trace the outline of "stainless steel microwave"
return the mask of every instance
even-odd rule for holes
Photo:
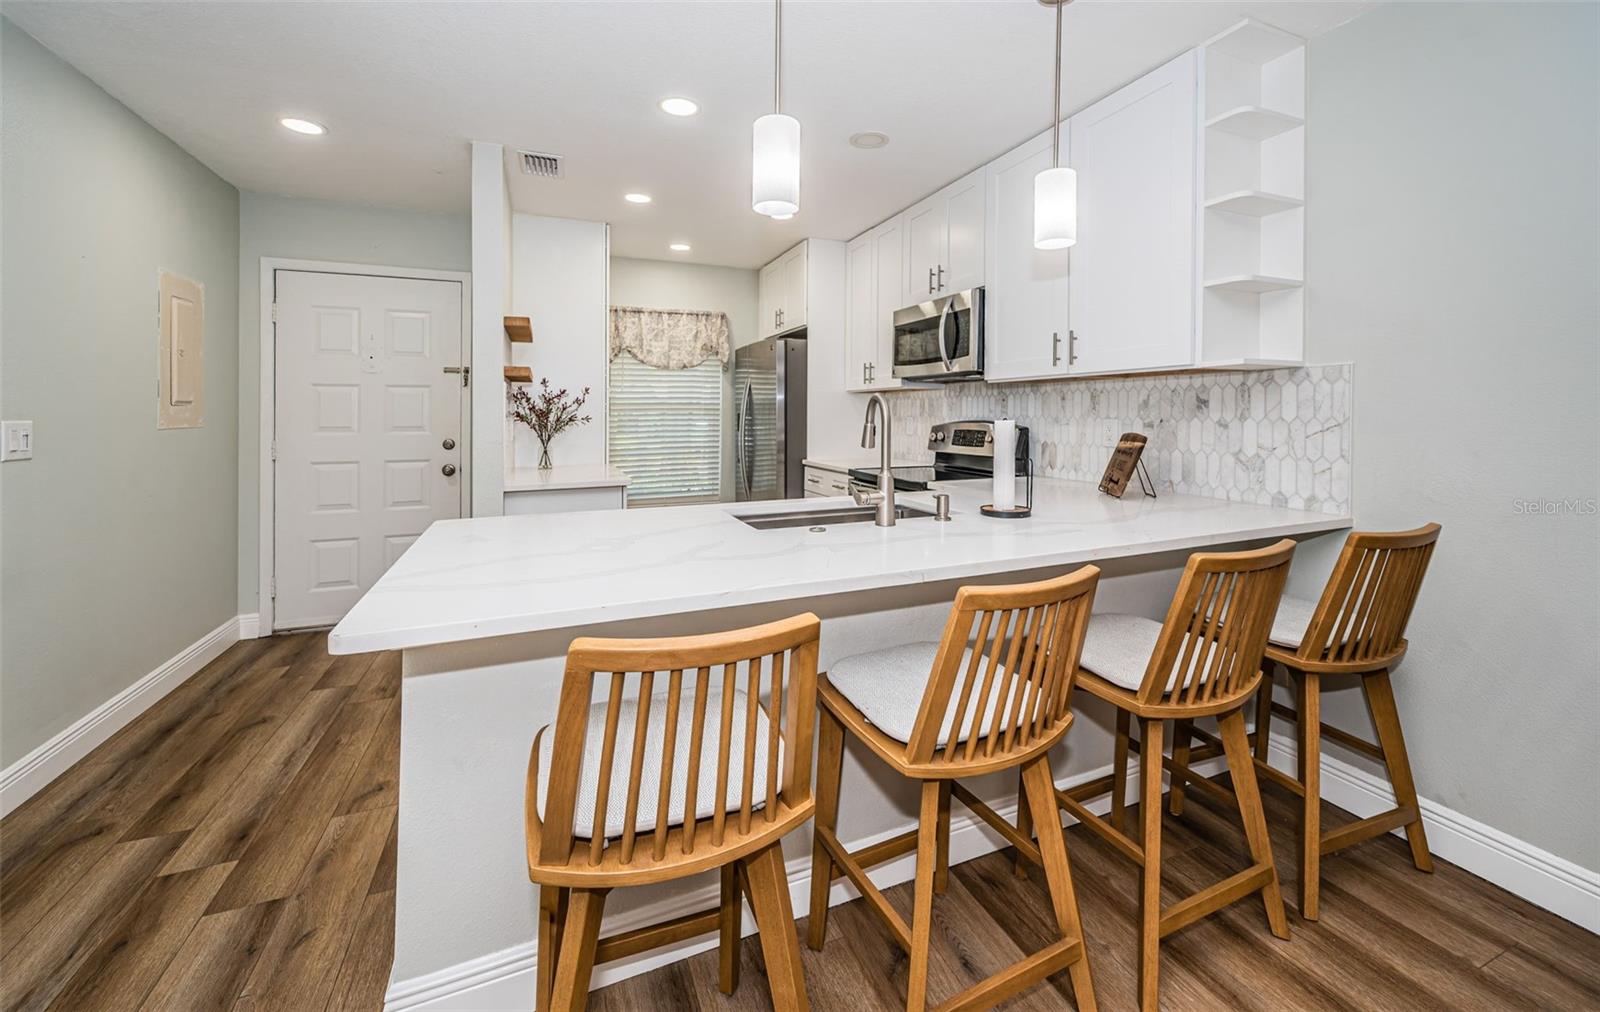
[[[983,378],[983,353],[984,289],[979,287],[901,309],[894,313],[892,371],[893,377],[930,382],[978,380]]]

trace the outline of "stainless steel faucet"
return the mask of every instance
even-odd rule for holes
[[[884,432],[880,451],[879,491],[870,493],[852,487],[852,496],[858,505],[876,505],[875,524],[880,527],[894,526],[896,522],[894,479],[892,471],[892,425],[888,403],[882,394],[876,393],[869,396],[862,433],[861,447],[872,448],[876,440],[877,420],[881,420]]]

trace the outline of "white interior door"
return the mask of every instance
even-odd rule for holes
[[[462,287],[460,282],[282,270],[275,272],[275,376],[274,629],[333,625],[433,521],[461,516],[463,481]]]

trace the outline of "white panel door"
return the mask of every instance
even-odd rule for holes
[[[987,169],[989,275],[987,280],[985,374],[988,380],[1016,380],[1067,376],[1070,364],[1069,297],[1071,250],[1040,251],[1034,247],[1034,176],[1051,166],[1051,133],[1047,132],[995,161]]]
[[[946,200],[940,192],[904,212],[905,281],[903,287],[904,296],[901,308],[935,298],[939,292],[938,271],[943,264],[947,250]]]
[[[940,294],[950,294],[985,285],[985,170],[979,169],[946,188],[943,192],[946,200],[946,254],[936,275]]]
[[[1078,176],[1079,237],[1072,251],[1071,320],[1076,336],[1077,372],[1107,372],[1191,365],[1193,360],[1195,268],[1197,109],[1197,56],[1192,51],[1098,102],[1070,119],[1070,155]]]
[[[808,246],[802,242],[779,262],[783,295],[780,330],[786,332],[807,326],[808,313]]]
[[[777,334],[780,328],[778,322],[783,299],[781,261],[773,261],[761,269],[758,276],[758,291],[759,334],[763,339]]]
[[[869,232],[847,245],[846,255],[847,271],[845,365],[845,390],[854,391],[866,389],[869,384],[869,365],[876,359],[877,341],[876,315],[877,305],[876,274],[876,243],[874,234]]]
[[[903,384],[892,376],[893,354],[893,314],[906,305],[901,284],[903,277],[903,219],[897,216],[873,230],[877,270],[876,283],[876,308],[874,316],[875,350],[869,362],[869,384],[874,389],[893,389]]]
[[[443,370],[462,366],[462,286],[457,282],[280,270],[275,273],[276,313],[274,567],[274,629],[332,626],[433,521],[461,516],[464,457],[462,450],[464,392],[461,375]]]

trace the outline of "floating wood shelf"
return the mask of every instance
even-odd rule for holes
[[[1205,281],[1205,287],[1209,289],[1249,293],[1262,293],[1295,289],[1303,286],[1303,280],[1256,274],[1245,274]]]
[[[504,380],[509,383],[529,383],[533,382],[531,367],[525,366],[506,365],[504,369]]]
[[[1209,209],[1256,217],[1262,217],[1275,213],[1304,206],[1303,199],[1257,190],[1241,190],[1206,200],[1205,206]]]
[[[1207,120],[1206,126],[1253,140],[1264,140],[1303,125],[1305,121],[1299,117],[1258,106],[1241,106]]]
[[[515,343],[532,343],[531,323],[529,317],[506,316],[503,321],[506,334],[509,340]]]

